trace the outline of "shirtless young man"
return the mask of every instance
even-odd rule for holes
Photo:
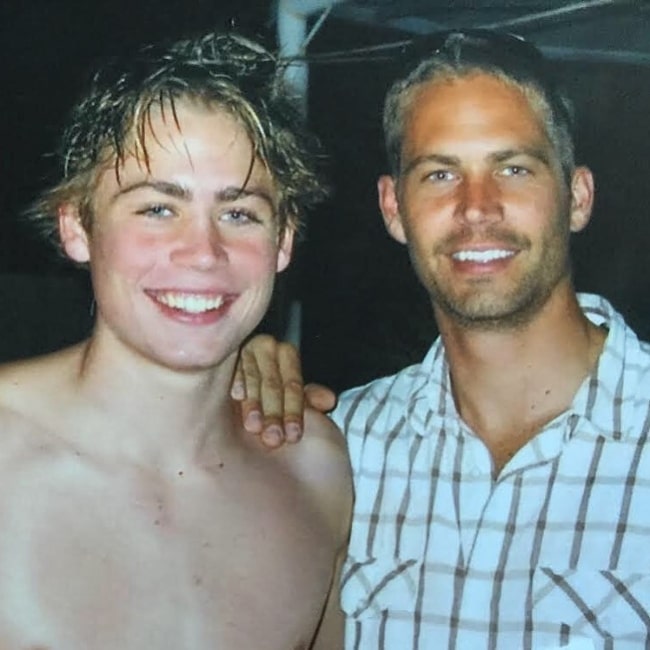
[[[267,310],[276,272],[288,265],[297,219],[323,191],[312,168],[307,139],[299,131],[270,53],[236,36],[210,36],[161,49],[149,48],[97,75],[87,96],[76,106],[63,139],[64,178],[35,205],[32,214],[74,262],[89,265],[96,299],[96,324],[88,341],[49,356],[4,366],[0,371],[0,647],[4,650],[253,650],[341,648],[337,560],[346,544],[351,492],[347,455],[336,428],[321,415],[308,416],[306,443],[269,454],[255,437],[245,433],[227,394],[239,346]]]

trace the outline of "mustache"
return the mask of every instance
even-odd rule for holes
[[[491,246],[497,247],[502,246],[506,248],[526,249],[530,247],[531,243],[527,237],[517,233],[492,226],[480,229],[464,230],[450,235],[436,245],[434,252],[440,254],[448,254],[461,249],[471,247],[477,244],[489,242]]]

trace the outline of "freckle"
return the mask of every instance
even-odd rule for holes
[[[181,477],[182,477],[184,473],[183,473],[182,469],[181,471],[178,471],[178,476]]]
[[[160,521],[161,520],[157,519],[154,522],[155,527],[160,525]]]
[[[222,462],[221,461],[218,465],[219,468],[223,468],[224,467],[224,463]]]
[[[545,395],[549,395],[551,393],[551,389],[547,389],[545,392]]]
[[[202,578],[200,576],[196,575],[193,576],[193,581],[194,585],[198,586],[202,584],[203,582]]]

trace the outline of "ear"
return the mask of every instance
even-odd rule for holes
[[[87,263],[90,258],[88,239],[88,235],[81,222],[77,205],[70,203],[65,203],[59,207],[58,214],[58,222],[59,234],[63,249],[70,259],[78,263]]]
[[[382,175],[377,182],[379,206],[383,216],[385,226],[389,234],[397,241],[403,244],[407,243],[398,204],[396,183],[394,177],[387,175]]]
[[[585,228],[590,219],[592,211],[594,199],[594,182],[592,172],[586,167],[577,167],[573,174],[571,184],[571,207],[570,228],[571,232],[578,232]]]
[[[295,230],[293,227],[285,226],[284,231],[281,233],[277,258],[276,272],[282,272],[288,265],[292,256],[293,245]]]

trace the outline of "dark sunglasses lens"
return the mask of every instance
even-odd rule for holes
[[[508,61],[518,61],[522,64],[537,66],[543,65],[543,58],[539,50],[519,36],[509,33],[478,29],[467,29],[433,33],[413,40],[401,48],[401,64],[405,73],[413,68],[422,60],[436,55],[454,62],[460,58],[470,60],[474,57]]]

